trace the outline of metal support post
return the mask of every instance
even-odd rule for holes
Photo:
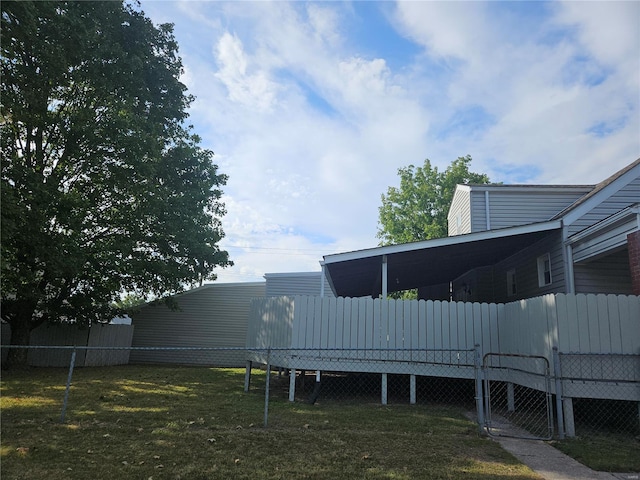
[[[267,427],[268,423],[268,409],[269,403],[270,381],[271,363],[270,354],[271,350],[269,347],[267,355],[266,375],[265,384],[265,394],[264,417],[264,427]]]
[[[556,406],[558,429],[558,436],[560,440],[565,439],[565,430],[563,406],[563,395],[561,371],[561,367],[558,346],[553,346],[553,363],[555,384],[556,402]]]
[[[290,369],[289,388],[289,401],[294,403],[295,399],[296,376],[296,370],[294,369]]]
[[[476,396],[475,396],[479,433],[483,435],[485,426],[484,404],[483,389],[483,380],[482,357],[480,344],[475,344],[475,365],[476,381],[475,390]]]
[[[565,435],[568,437],[575,437],[575,423],[574,418],[573,403],[572,398],[567,397],[562,399],[563,410],[564,418],[564,425]]]
[[[72,352],[70,363],[70,366],[67,380],[65,393],[64,397],[62,410],[61,414],[60,423],[64,423],[66,414],[67,405],[70,389],[75,362],[76,356],[76,351],[75,346]]]
[[[515,394],[514,385],[512,382],[508,382],[507,385],[507,408],[508,412],[515,412]]]
[[[382,381],[381,390],[381,404],[383,405],[387,405],[388,401],[388,377],[387,373],[383,373],[381,381]]]
[[[309,399],[309,404],[314,404],[317,400],[319,398],[321,387],[321,371],[317,369],[316,373],[314,389]]]
[[[382,265],[382,290],[381,295],[383,300],[386,300],[388,295],[388,271],[387,256],[383,254]]]
[[[249,392],[250,387],[250,383],[252,366],[252,362],[251,360],[247,360],[246,365],[245,377],[244,382],[244,391],[245,393]]]
[[[416,375],[411,373],[410,378],[410,404],[412,405],[416,404]]]

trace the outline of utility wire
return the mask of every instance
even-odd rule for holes
[[[322,255],[325,253],[318,249],[283,248],[275,247],[254,247],[250,246],[228,245],[221,245],[220,248],[225,249],[231,249],[235,248],[244,250],[244,253],[253,254],[261,254],[265,255],[268,254],[289,255],[308,256],[313,254],[318,255]],[[250,251],[252,250],[260,250],[258,251]]]

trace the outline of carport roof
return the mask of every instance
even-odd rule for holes
[[[532,244],[560,230],[562,226],[561,220],[552,221],[410,243],[386,246],[324,256],[324,264],[327,278],[336,296],[350,297],[377,296],[382,293],[382,267],[383,259],[386,255],[388,274],[388,292],[446,283],[475,268],[494,264],[505,259]]]

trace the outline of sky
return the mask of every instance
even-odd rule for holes
[[[378,246],[378,209],[388,188],[399,184],[398,169],[409,165],[422,166],[426,158],[441,171],[459,156],[472,155],[471,172],[486,173],[491,181],[512,184],[596,184],[640,157],[640,2],[412,1],[307,2],[181,1],[141,0],[142,9],[155,24],[172,23],[185,71],[181,79],[196,99],[191,106],[189,122],[202,140],[201,146],[213,150],[220,172],[229,176],[222,200],[228,210],[222,221],[225,237],[219,245],[229,252],[234,267],[216,270],[219,282],[261,281],[266,273],[319,271],[322,256]]]

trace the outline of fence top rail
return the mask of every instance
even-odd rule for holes
[[[526,359],[542,359],[548,361],[547,357],[540,355],[523,354],[515,353],[509,353],[489,352],[482,357],[486,360],[487,358],[492,356],[499,357],[521,358]]]
[[[425,349],[377,348],[302,348],[280,347],[232,347],[178,346],[97,346],[71,345],[9,345],[1,344],[0,349],[36,349],[83,350],[117,350],[140,351],[149,350],[188,351],[207,350],[264,352],[269,351],[274,352],[283,351],[288,352],[292,351],[339,352],[347,351],[360,352],[364,351],[373,352],[440,352],[444,353],[457,352],[472,352],[476,349],[435,349],[431,348]],[[592,353],[572,352],[564,353],[560,352],[559,357],[593,357],[610,358],[615,357],[633,359],[640,359],[640,354],[618,353]],[[489,355],[523,357],[535,357],[546,358],[542,356],[490,352],[483,355],[485,357]]]
[[[347,351],[360,352],[364,351],[369,352],[440,352],[448,353],[451,352],[474,352],[476,349],[440,349],[424,348],[420,349],[400,348],[321,348],[310,347],[308,348],[286,347],[262,347],[258,348],[254,347],[247,347],[246,350],[252,352],[264,352],[269,351],[274,352],[283,351],[287,352],[298,351],[325,352],[343,352]]]
[[[0,345],[0,348],[17,349],[56,349],[71,350],[75,349],[80,350],[183,350],[229,350],[259,352],[264,352],[269,350],[273,352],[282,351],[324,351],[328,352],[337,351],[352,351],[356,352],[369,351],[392,352],[422,352],[426,351],[433,352],[472,352],[476,349],[408,349],[386,348],[301,348],[279,347],[265,347],[261,348],[251,347],[220,347],[174,346],[148,346],[144,347],[124,346],[110,346],[56,345]]]
[[[559,357],[567,357],[571,356],[576,357],[599,357],[606,358],[617,357],[632,358],[636,358],[640,359],[640,354],[620,353],[593,353],[571,352],[566,353],[559,353]]]
[[[157,350],[182,351],[245,351],[250,350],[246,347],[183,347],[161,346],[140,347],[126,346],[86,346],[80,345],[76,346],[70,345],[0,345],[0,348],[15,349],[43,349],[74,350],[121,350],[134,351]]]

